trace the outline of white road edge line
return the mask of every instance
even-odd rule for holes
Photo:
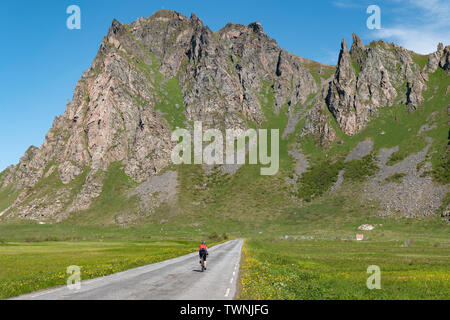
[[[225,297],[229,297],[228,296],[230,292],[230,288],[227,288],[225,295]]]

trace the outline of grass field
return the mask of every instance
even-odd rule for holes
[[[328,241],[320,240],[280,241],[247,241],[243,250],[244,258],[241,270],[241,288],[240,299],[297,299],[301,300],[318,299],[450,299],[450,243],[443,244],[426,242],[404,242],[400,241],[384,242]],[[372,265],[380,266],[381,275],[381,289],[369,290],[366,285],[368,277],[367,268]]]
[[[357,192],[351,187],[352,181],[342,191],[324,196],[298,208],[292,208],[282,216],[264,226],[260,226],[261,231],[248,238],[243,250],[239,299],[446,299],[450,299],[450,225],[437,216],[412,219],[398,217],[382,218],[376,214],[377,208],[375,204],[358,200]],[[381,290],[369,290],[366,285],[368,277],[367,268],[372,265],[378,265],[381,270]],[[372,224],[376,229],[369,231],[361,231],[357,228],[363,224]],[[365,241],[356,242],[357,233],[363,233]]]
[[[63,224],[45,225],[31,224],[0,224],[0,295],[1,299],[41,289],[65,284],[67,280],[66,268],[71,265],[81,266],[83,279],[92,278],[167,259],[192,252],[200,239],[205,238],[210,244],[222,240],[219,235],[227,231],[230,238],[241,237],[247,238],[243,253],[241,272],[241,299],[450,299],[450,246],[449,225],[437,217],[418,219],[382,218],[375,214],[376,209],[369,203],[360,202],[351,197],[349,188],[345,191],[317,199],[301,207],[291,209],[283,214],[267,221],[240,221],[207,215],[194,226],[187,222],[199,216],[174,219],[166,224],[149,224],[136,227],[124,228]],[[369,265],[378,265],[381,269],[381,290],[367,290],[366,281],[369,276],[366,272]],[[377,226],[373,231],[357,231],[358,226],[367,223]],[[363,233],[367,241],[359,242],[354,241],[356,233]]]

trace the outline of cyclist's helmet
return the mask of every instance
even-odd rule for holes
[[[201,241],[202,244],[206,244],[204,240]]]

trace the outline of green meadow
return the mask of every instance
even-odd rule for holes
[[[337,299],[342,300],[353,299],[450,299],[450,243],[415,241],[377,241],[307,240],[300,241],[292,240],[248,240],[243,251],[243,264],[241,268],[240,299],[283,299],[294,300]],[[380,289],[369,289],[366,283],[371,273],[367,273],[367,269],[374,264],[380,268]]]

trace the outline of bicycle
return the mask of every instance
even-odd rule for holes
[[[202,272],[207,269],[206,264],[206,257],[210,254],[207,252],[202,252],[200,255],[200,259],[201,269],[202,267],[201,272]]]
[[[205,262],[205,258],[203,254],[201,257],[200,263],[201,265],[201,270],[203,273],[205,269],[206,271]]]

